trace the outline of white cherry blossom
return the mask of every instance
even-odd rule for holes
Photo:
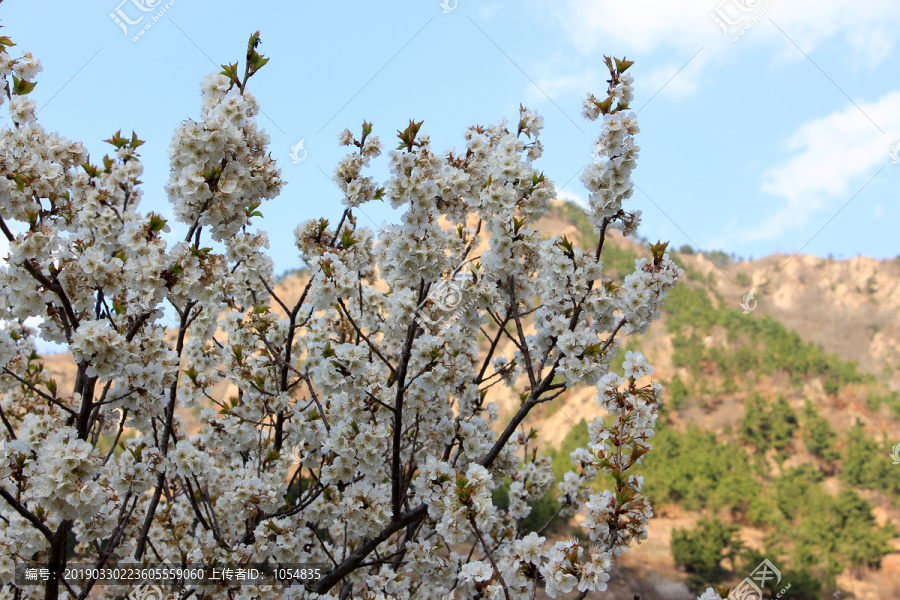
[[[165,188],[174,218],[187,228],[183,240],[171,240],[164,216],[143,210],[138,134],[110,136],[111,154],[89,159],[83,145],[42,129],[28,92],[41,66],[29,52],[14,58],[12,45],[0,44],[0,73],[8,84],[0,173],[0,230],[9,243],[9,257],[0,269],[0,402],[5,432],[0,444],[3,519],[0,523],[0,584],[11,586],[15,562],[38,561],[61,574],[70,537],[79,562],[171,560],[174,564],[321,563],[322,578],[306,587],[288,587],[284,599],[433,599],[455,589],[468,597],[526,600],[542,585],[549,596],[606,589],[613,558],[644,539],[652,511],[638,469],[650,448],[662,395],[659,383],[637,384],[654,372],[641,352],[627,352],[622,376],[610,371],[622,335],[644,333],[683,273],[657,243],[619,283],[603,267],[603,247],[580,248],[563,235],[542,240],[537,224],[556,198],[555,186],[538,168],[544,119],[522,105],[515,121],[468,128],[462,153],[435,149],[422,122],[411,121],[398,135],[400,146],[387,152],[389,178],[381,183],[365,171],[384,148],[371,123],[339,133],[338,142],[349,150],[332,172],[344,209],[339,220],[313,219],[295,226],[300,292],[287,294],[274,275],[267,233],[256,228],[267,202],[284,186],[248,83],[265,62],[252,35],[243,70],[234,63],[202,79],[199,114],[178,124],[169,146],[170,174]],[[601,122],[595,160],[581,176],[590,194],[588,218],[598,232],[637,233],[640,210],[625,211],[638,155],[630,62],[607,59],[612,79],[605,100],[588,97],[584,114]],[[557,481],[537,434],[521,427],[530,410],[584,384],[597,387],[597,418],[589,424],[590,444],[570,454],[574,468]],[[580,513],[591,544],[551,540],[521,527],[534,502],[556,487],[561,517]],[[35,339],[66,345],[77,373],[70,382],[54,381],[35,352]],[[384,201],[402,212],[397,222],[375,232],[358,224],[356,210],[364,203]],[[522,401],[513,417],[501,416],[495,391],[504,386]],[[273,586],[251,585],[233,591],[236,598],[276,598]],[[615,474],[617,488],[597,491],[592,485],[600,472]],[[203,599],[229,596],[225,585],[192,593]],[[493,501],[506,480],[507,509]],[[47,597],[59,597],[61,586],[47,583]],[[22,597],[46,596],[35,586],[28,586]],[[609,427],[598,417],[603,409],[613,417]],[[465,541],[471,552],[452,548]]]

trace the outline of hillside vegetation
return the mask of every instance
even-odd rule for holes
[[[810,257],[793,258],[796,269],[783,268],[789,257],[779,258],[781,272],[773,275],[773,258],[745,262],[721,252],[701,252],[686,246],[674,252],[686,272],[685,282],[671,293],[664,309],[663,326],[640,341],[623,344],[619,365],[626,349],[640,349],[657,368],[653,378],[667,386],[665,414],[643,471],[657,514],[646,545],[656,547],[621,562],[636,569],[649,554],[664,554],[657,575],[676,580],[695,590],[712,583],[736,584],[766,557],[783,570],[783,583],[793,584],[783,598],[823,598],[841,588],[845,597],[900,598],[900,467],[891,461],[892,446],[900,440],[900,395],[891,351],[898,339],[873,339],[885,329],[878,297],[866,311],[858,310],[855,294],[880,295],[891,307],[899,301],[896,261],[853,260],[882,274],[867,289],[853,290],[854,270],[843,261],[824,261]],[[599,414],[590,389],[562,406],[551,407],[528,425],[556,433],[556,446],[546,448],[559,476],[572,467],[568,452],[589,442],[584,415]],[[808,305],[772,301],[769,294],[796,284],[814,286],[820,278],[835,290],[811,309],[828,315],[818,319],[816,336],[803,334]],[[546,232],[566,232],[588,248],[595,243],[591,228],[577,204],[559,204],[544,220]],[[631,241],[618,238],[604,247],[604,266],[618,273],[626,272],[644,249]],[[552,490],[536,507],[525,526],[540,528],[554,512],[555,498]],[[857,343],[857,335],[842,335],[848,321],[869,334],[869,344]],[[739,304],[755,281],[757,305],[747,314]],[[563,523],[555,529],[560,535],[579,534],[574,523]],[[667,597],[645,589],[642,598]]]

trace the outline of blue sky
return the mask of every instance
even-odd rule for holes
[[[272,137],[271,151],[281,164],[286,185],[281,196],[262,207],[278,272],[299,266],[291,232],[300,220],[318,217],[339,218],[342,207],[329,175],[343,153],[336,136],[344,127],[356,131],[366,118],[388,147],[411,117],[423,121],[436,149],[463,148],[466,126],[516,118],[520,101],[545,117],[545,154],[538,164],[566,198],[583,201],[587,196],[576,176],[586,164],[599,127],[580,117],[581,98],[605,90],[603,54],[635,59],[635,110],[639,111],[641,156],[634,179],[639,188],[629,206],[643,210],[642,236],[756,257],[775,252],[891,258],[900,254],[897,241],[899,167],[889,155],[900,139],[900,58],[895,47],[900,33],[900,14],[894,0],[741,0],[521,1],[427,0],[384,2],[270,3],[177,1],[135,41],[131,39],[167,4],[158,0],[95,0],[80,2],[6,0],[0,9],[0,21],[20,52],[30,49],[45,65],[34,94],[43,126],[84,142],[95,159],[110,150],[102,141],[118,129],[144,138],[144,211],[170,212],[163,188],[168,170],[167,146],[179,120],[199,115],[199,81],[219,64],[242,59],[248,34],[261,29],[261,51],[272,60],[250,83],[265,113],[259,120]],[[360,223],[375,227],[399,217],[387,204],[364,204]],[[291,164],[290,149],[303,138],[306,155],[300,164]],[[110,14],[138,22],[121,30]],[[385,157],[375,162],[375,175],[386,178]]]

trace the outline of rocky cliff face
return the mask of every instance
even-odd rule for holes
[[[881,260],[864,257],[836,260],[804,255],[771,255],[760,259],[738,261],[720,252],[703,254],[688,248],[670,250],[687,269],[683,286],[708,300],[710,310],[729,317],[706,326],[683,315],[694,307],[669,302],[662,318],[642,339],[623,343],[623,349],[640,349],[656,368],[653,379],[670,383],[667,398],[671,405],[676,395],[671,383],[676,377],[689,390],[669,416],[669,426],[682,431],[691,425],[713,433],[720,439],[742,444],[738,430],[754,420],[748,417],[751,397],[782,398],[799,415],[808,401],[837,434],[837,451],[844,452],[848,430],[860,422],[869,437],[883,444],[900,442],[900,411],[895,393],[900,390],[900,259]],[[672,501],[657,509],[658,517],[651,522],[648,541],[620,560],[624,572],[633,576],[611,581],[611,590],[629,597],[640,588],[642,599],[696,597],[679,588],[685,577],[672,561],[670,543],[673,531],[691,528],[705,512],[690,511]],[[883,558],[879,569],[847,569],[837,579],[837,585],[857,598],[900,598],[900,537],[890,541],[894,551]],[[573,390],[564,402],[536,414],[530,422],[550,444],[560,444],[577,422],[599,416],[592,389]],[[802,441],[804,424],[778,457],[771,450],[759,457],[769,470],[762,478],[764,488],[778,477],[802,465],[823,466]],[[593,244],[592,234],[575,208],[558,206],[539,224],[547,234],[564,233],[588,246]],[[773,342],[782,342],[781,352],[795,351],[795,358],[808,358],[808,369],[742,369],[735,365],[754,364],[753,355],[762,355]],[[853,489],[871,503],[878,524],[900,524],[899,498],[863,487]],[[768,529],[742,523],[739,537],[750,547],[762,550]],[[840,477],[841,465],[836,475],[826,466],[822,488],[832,496],[851,487]],[[614,236],[609,242],[625,254],[647,255],[646,246]],[[754,330],[745,320],[771,325]],[[762,330],[771,332],[757,338],[751,332]],[[890,469],[890,460],[885,453],[883,469]]]
[[[786,255],[776,254],[757,260],[725,265],[720,268],[700,255],[688,258],[700,271],[713,277],[715,290],[738,303],[741,297],[752,289],[756,290],[757,310],[778,320],[789,328],[797,331],[805,340],[813,342],[845,359],[857,362],[864,371],[879,377],[894,390],[900,389],[900,257],[888,260],[859,257],[843,260],[824,259],[806,255]]]

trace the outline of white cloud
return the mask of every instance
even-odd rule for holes
[[[586,197],[581,196],[575,192],[568,189],[564,189],[557,193],[557,199],[564,201],[572,202],[584,208],[586,208],[588,205]]]
[[[599,96],[606,94],[608,71],[601,73],[593,62],[589,66],[574,56],[557,55],[536,65],[533,70],[537,75],[535,79],[536,88],[530,85],[526,92],[526,101],[532,105],[544,101],[545,97],[556,98],[563,97],[567,94],[573,94],[580,98],[585,98],[589,92]],[[663,64],[641,75],[641,90],[662,90],[671,97],[681,98],[693,94],[696,89],[696,73],[699,69],[699,62],[693,60],[686,66],[682,64]],[[636,109],[651,99],[651,95],[647,95],[637,99]]]
[[[606,90],[607,84],[599,81],[594,70],[581,67],[569,70],[563,74],[555,74],[558,69],[537,69],[548,74],[537,77],[535,84],[538,89],[534,89],[534,86],[529,86],[526,96],[526,101],[530,104],[535,104],[542,101],[547,97],[556,98],[566,93],[574,93],[580,98],[592,92],[598,95]]]
[[[771,25],[761,26],[770,17],[808,52],[824,40],[838,34],[844,35],[851,46],[849,50],[863,53],[878,59],[886,56],[885,48],[892,46],[899,34],[900,14],[894,0],[771,0],[645,0],[630,2],[615,0],[569,0],[555,13],[575,46],[584,53],[614,47],[642,53],[664,48],[696,49],[702,46],[729,44],[731,35],[742,25],[729,26],[727,36],[711,15],[718,14],[720,19],[735,21],[740,17],[743,24],[759,14],[760,18],[752,30],[753,36],[747,34],[740,39],[777,40],[779,47],[783,45],[783,35]]]
[[[712,38],[716,33],[716,28],[705,13],[709,12],[709,7],[693,0],[674,2],[666,0],[643,0],[639,2],[621,2],[609,0],[569,0],[564,3],[554,3],[556,17],[568,33],[568,39],[577,49],[584,53],[604,51],[611,47],[624,48],[631,52],[647,53],[664,46],[683,47],[688,35],[692,44],[698,47],[704,43],[701,38]]]
[[[891,146],[900,139],[900,91],[893,91],[870,103],[849,104],[844,109],[803,124],[786,140],[785,149],[793,154],[784,163],[765,171],[762,190],[783,200],[783,205],[759,227],[744,232],[740,237],[746,240],[771,239],[798,225],[803,225],[818,211],[826,208],[836,209],[856,193],[881,164],[889,166]]]
[[[847,37],[851,46],[861,49],[850,63],[853,68],[865,68],[870,71],[879,63],[888,58],[892,53],[894,42],[891,35],[881,27],[867,30],[859,30],[848,33]]]
[[[890,56],[893,47],[900,36],[900,13],[894,0],[867,0],[863,2],[852,0],[781,0],[770,13],[772,17],[805,52],[809,53],[826,40],[835,36],[843,36],[850,61],[872,66]],[[783,37],[775,28],[770,28],[775,36]]]
[[[889,57],[900,35],[900,13],[894,0],[777,0],[645,0],[626,2],[618,0],[572,0],[551,3],[545,0],[543,11],[557,20],[565,31],[567,40],[577,50],[577,54],[591,59],[591,74],[586,76],[584,67],[571,69],[575,59],[571,56],[553,62],[554,66],[548,68],[554,82],[544,81],[548,88],[563,87],[577,77],[593,80],[605,79],[605,68],[596,60],[597,53],[615,50],[617,56],[626,55],[630,57],[660,52],[653,57],[655,68],[649,73],[650,89],[660,89],[698,50],[703,49],[662,91],[663,95],[677,98],[693,93],[704,73],[713,67],[734,61],[735,50],[764,45],[782,61],[804,60],[803,55],[785,38],[785,34],[808,54],[830,38],[840,35],[849,65],[854,68],[872,68]],[[727,33],[715,22],[714,14],[723,23],[726,19],[735,24],[725,26]],[[752,25],[734,43],[732,39],[748,24]],[[751,7],[743,12],[738,6]]]
[[[681,98],[691,95],[696,91],[698,74],[703,61],[698,54],[697,60],[691,60],[687,66],[670,64],[655,68],[641,77],[643,87],[647,90],[657,90],[666,95],[673,98]],[[647,104],[653,96],[647,96],[638,100],[635,108],[639,110],[642,104]]]

